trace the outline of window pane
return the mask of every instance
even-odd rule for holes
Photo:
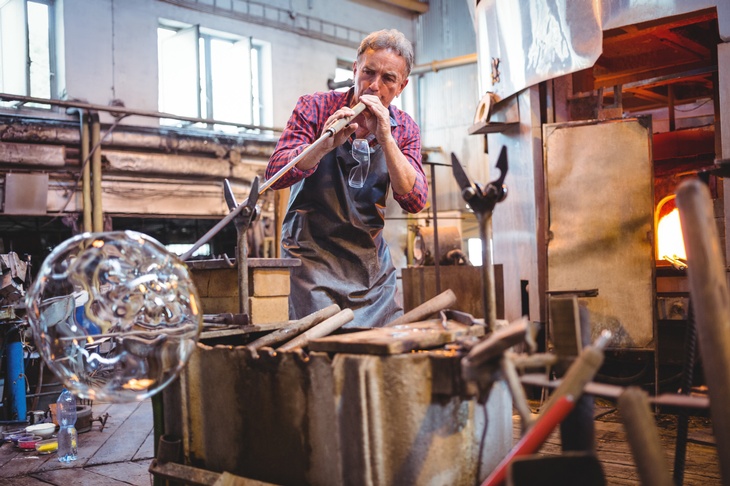
[[[349,80],[351,81],[353,77],[353,72],[352,68],[337,67],[335,70],[335,76],[333,81],[336,83],[344,82]],[[345,87],[337,88],[336,91],[346,92],[349,88],[348,86]]]
[[[24,0],[12,0],[0,8],[0,90],[9,94],[28,95],[26,41],[26,28]],[[1,102],[0,106],[15,104],[13,102]]]
[[[212,116],[209,97],[210,95],[208,84],[208,74],[209,70],[207,67],[208,52],[206,48],[206,39],[202,37],[198,41],[198,46],[200,57],[199,62],[200,84],[200,91],[199,95],[200,99],[200,116],[204,118],[211,118]]]
[[[199,81],[198,56],[198,30],[195,26],[190,28],[181,30],[170,35],[169,29],[158,29],[160,93],[159,98],[160,111],[191,117],[199,117]],[[170,124],[169,120],[163,123]],[[171,122],[177,124],[180,122]]]
[[[251,82],[249,44],[247,40],[234,42],[218,39],[211,39],[211,68],[213,115],[216,120],[251,124]]]
[[[256,125],[262,125],[262,119],[263,108],[262,93],[261,52],[260,47],[252,47],[250,51],[251,53],[251,79],[252,117],[251,124]]]
[[[30,68],[30,95],[34,97],[51,98],[51,78],[49,32],[49,6],[33,2],[29,2],[27,7],[28,15],[28,29]]]

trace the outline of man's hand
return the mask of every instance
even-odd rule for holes
[[[343,144],[358,127],[358,123],[350,123],[334,135],[334,137],[329,137],[322,145],[326,148],[326,152],[328,152],[334,148]],[[325,123],[323,133],[326,133],[328,129],[337,123],[341,119],[352,117],[355,114],[351,107],[343,107],[332,114]]]
[[[360,117],[355,119],[359,121],[364,117],[364,123],[370,133],[374,134],[379,144],[384,145],[391,137],[390,115],[388,108],[383,105],[378,97],[374,95],[361,95],[358,100],[367,106]]]
[[[334,135],[327,137],[319,143],[316,149],[311,152],[304,158],[296,164],[297,168],[303,171],[309,170],[316,166],[325,155],[335,148],[341,145],[347,140],[350,135],[356,131],[358,127],[358,123],[350,123]],[[351,117],[355,114],[351,107],[343,107],[332,114],[326,121],[320,137],[327,133],[327,130],[342,119]]]

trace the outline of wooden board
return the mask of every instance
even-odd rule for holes
[[[403,353],[421,349],[428,349],[438,347],[454,341],[458,338],[468,336],[483,336],[486,329],[482,326],[469,326],[450,320],[446,321],[446,329],[442,325],[440,320],[429,320],[420,322],[384,328],[376,328],[364,331],[330,336],[309,341],[309,348],[313,351],[336,352],[364,354],[389,355]]]

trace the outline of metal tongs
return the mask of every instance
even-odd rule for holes
[[[239,294],[239,312],[244,315],[249,315],[248,291],[249,287],[248,270],[247,260],[248,252],[247,231],[253,221],[258,217],[259,211],[256,205],[259,196],[258,183],[258,177],[256,177],[252,184],[249,196],[243,205],[244,206],[240,211],[236,211],[239,206],[237,202],[229,181],[226,179],[224,182],[224,196],[230,212],[236,212],[237,214],[233,219],[237,234],[236,259],[238,272]]]
[[[506,147],[502,147],[496,166],[500,171],[500,177],[489,183],[484,187],[472,182],[467,175],[456,156],[452,152],[452,171],[455,178],[460,187],[462,196],[478,217],[480,237],[482,245],[482,288],[483,294],[482,298],[484,310],[485,323],[490,331],[495,331],[496,307],[495,281],[492,254],[490,248],[492,233],[491,218],[496,204],[504,200],[507,195],[507,187],[504,182],[508,169]]]

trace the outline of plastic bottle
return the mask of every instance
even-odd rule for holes
[[[57,436],[58,444],[58,461],[66,463],[77,459],[77,432],[75,427],[75,423],[77,418],[77,413],[75,397],[71,392],[64,388],[57,400],[57,416],[59,427],[59,431]]]

